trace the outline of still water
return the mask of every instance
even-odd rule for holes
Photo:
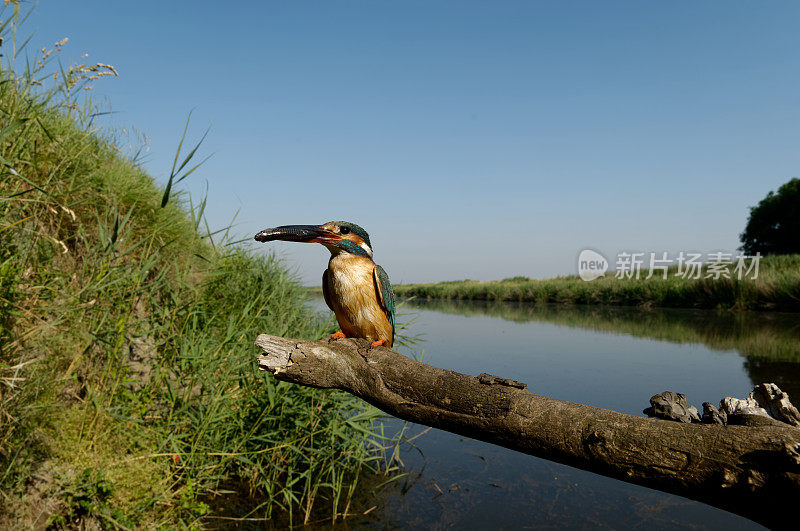
[[[717,404],[722,396],[745,397],[756,383],[772,380],[793,397],[800,397],[800,316],[784,314],[585,307],[482,302],[412,301],[402,304],[398,321],[410,323],[401,333],[419,338],[413,346],[395,348],[426,363],[472,375],[485,372],[526,382],[532,392],[640,416],[651,395],[667,390],[685,393],[690,404],[699,407],[706,401]],[[434,429],[401,447],[406,476],[366,497],[364,511],[375,506],[367,515],[346,520],[345,527],[414,528],[525,529],[531,528],[756,529],[762,527],[741,517],[690,500],[614,480]],[[427,428],[390,419],[385,422],[387,434],[404,428],[409,439]],[[313,301],[317,309],[328,311],[321,299]]]

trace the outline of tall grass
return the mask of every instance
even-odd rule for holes
[[[800,255],[762,257],[757,279],[745,278],[704,278],[696,279],[677,277],[672,270],[666,280],[657,275],[649,279],[616,279],[612,273],[587,283],[575,275],[541,280],[518,277],[497,281],[480,282],[471,280],[442,282],[430,284],[410,284],[394,286],[395,293],[401,297],[415,297],[427,299],[448,299],[580,304],[595,304],[694,308],[720,308],[742,310],[767,310],[800,311]]]
[[[65,41],[22,62],[17,27],[24,17],[16,4],[2,12],[7,64],[0,68],[0,478],[0,527],[100,525],[104,527],[217,526],[215,517],[278,518],[289,524],[346,514],[360,475],[377,468],[380,456],[373,430],[379,412],[345,393],[307,389],[279,382],[255,369],[253,339],[260,332],[312,339],[322,337],[332,325],[306,311],[302,290],[274,257],[258,257],[202,232],[202,209],[194,209],[174,186],[194,168],[196,148],[177,158],[167,190],[161,190],[139,165],[93,124],[100,114],[83,94],[86,84],[98,81],[100,72],[116,72],[108,65],[53,65]]]

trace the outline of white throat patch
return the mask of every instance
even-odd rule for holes
[[[367,254],[371,259],[373,257],[373,253],[370,247],[365,243],[367,242],[362,241],[359,245]]]

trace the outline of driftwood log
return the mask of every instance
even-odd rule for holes
[[[800,500],[800,428],[780,423],[760,426],[684,423],[636,416],[559,400],[531,393],[519,382],[484,374],[474,377],[422,364],[384,347],[370,349],[367,340],[302,341],[261,334],[255,342],[264,352],[258,359],[259,368],[270,371],[277,379],[306,386],[342,389],[401,419],[434,427],[596,473],[700,501],[746,517],[773,528],[797,527],[796,505]]]

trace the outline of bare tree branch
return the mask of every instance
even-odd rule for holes
[[[800,429],[777,422],[761,426],[726,426],[714,424],[689,424],[641,417],[549,398],[520,388],[520,382],[484,375],[474,377],[422,364],[381,346],[371,351],[366,340],[344,339],[337,341],[300,341],[262,334],[255,342],[264,352],[258,359],[259,368],[269,371],[279,380],[320,388],[336,388],[352,393],[395,417],[460,434],[570,466],[704,502],[744,516],[772,527],[786,527],[796,516],[795,504],[800,500]]]

